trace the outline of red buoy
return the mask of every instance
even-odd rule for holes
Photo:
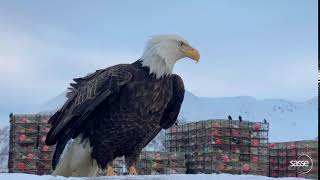
[[[27,136],[25,135],[20,135],[19,138],[20,142],[25,142],[27,138]]]
[[[230,160],[228,156],[229,155],[223,155],[223,161],[225,162],[229,162]]]
[[[17,163],[17,168],[22,171],[25,169],[25,164],[23,163],[19,163],[18,165]]]
[[[261,128],[261,124],[260,123],[256,123],[254,126],[255,131],[256,130],[260,130]]]
[[[50,149],[49,148],[47,145],[44,145],[42,149],[42,150],[46,151]]]
[[[31,153],[30,152],[27,156],[28,161],[29,160],[32,160],[34,157],[35,156]]]
[[[250,166],[246,164],[244,165],[243,165],[242,169],[244,170],[242,171],[248,172],[250,170]]]

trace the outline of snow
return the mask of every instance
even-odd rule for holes
[[[7,180],[22,180],[20,179],[29,180],[65,180],[82,180],[86,179],[95,180],[195,180],[193,179],[202,180],[213,180],[211,179],[218,180],[269,180],[273,179],[290,180],[297,180],[297,178],[274,178],[262,176],[246,175],[241,175],[219,174],[199,174],[193,175],[189,174],[169,175],[150,175],[128,176],[112,176],[108,177],[104,176],[96,177],[87,177],[89,178],[81,177],[71,177],[67,178],[59,176],[57,177],[47,175],[41,176],[28,174],[16,173],[4,173],[0,174],[0,179]],[[301,179],[303,178],[299,178],[299,180]]]

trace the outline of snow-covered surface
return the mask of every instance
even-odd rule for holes
[[[4,174],[0,174],[0,179],[7,180],[56,180],[54,179],[61,180],[81,180],[85,179],[96,180],[147,180],[269,180],[273,179],[290,180],[297,180],[297,178],[272,178],[263,176],[245,175],[241,175],[219,174],[201,174],[193,175],[189,174],[189,175],[185,174],[175,175],[155,175],[133,176],[117,176],[105,177],[107,176],[93,178],[93,177],[88,178],[80,177],[81,178],[74,177],[66,178],[59,176],[61,177],[48,176],[50,175],[41,176],[26,174],[17,173],[13,174],[9,173],[2,173]],[[301,179],[303,178],[299,178],[299,180]]]

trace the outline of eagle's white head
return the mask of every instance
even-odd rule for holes
[[[172,74],[173,66],[178,60],[183,58],[188,57],[198,62],[200,57],[199,53],[197,50],[190,46],[188,42],[181,37],[174,35],[158,35],[153,37],[148,41],[143,54],[141,58],[143,66],[147,66],[150,70],[150,74],[154,73],[158,79],[164,76]]]

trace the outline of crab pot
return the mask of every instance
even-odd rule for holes
[[[42,160],[42,156],[39,150],[40,146],[44,144],[44,141],[42,141],[39,131],[44,123],[48,122],[42,122],[46,119],[50,119],[48,117],[44,118],[44,116],[34,115],[13,115],[10,119],[11,129],[10,127],[9,149],[9,160],[8,162],[9,172],[18,172],[36,174],[40,174],[38,165]],[[49,156],[47,161],[51,162],[52,156]],[[46,134],[42,135],[45,136]]]
[[[30,170],[32,171],[33,170],[37,170],[37,165],[36,167],[37,161],[37,160],[21,159],[15,159],[13,162],[13,168],[16,172],[18,171],[23,173]],[[10,170],[9,171],[10,173]]]
[[[138,160],[137,166],[139,174],[149,175],[152,174],[163,174],[166,172],[174,173],[175,172],[181,172],[181,169],[185,169],[186,166],[185,161],[185,157],[184,153],[182,154],[174,152],[159,152],[143,151],[140,155],[139,162]]]
[[[209,120],[184,124],[185,125],[175,126],[166,131],[165,146],[168,151],[174,151],[183,153],[187,153],[186,160],[188,172],[202,173],[225,172],[239,174],[239,173],[256,174],[262,173],[265,174],[269,172],[268,169],[259,170],[259,165],[265,165],[269,163],[268,136],[269,125],[268,124],[245,121],[229,120],[217,119],[219,120]],[[251,170],[244,171],[240,168],[240,163],[247,163]]]

